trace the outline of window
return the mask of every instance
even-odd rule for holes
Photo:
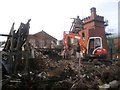
[[[82,32],[82,37],[83,41],[85,38],[85,34],[86,33]]]

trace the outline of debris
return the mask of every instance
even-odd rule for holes
[[[104,85],[99,85],[99,90],[106,90],[111,87],[110,86],[109,84],[108,84],[102,84]]]
[[[110,87],[112,88],[116,88],[120,85],[120,81],[114,80],[110,82],[109,83]]]

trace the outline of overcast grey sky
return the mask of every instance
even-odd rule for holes
[[[106,31],[111,31],[117,33],[118,27],[118,1],[120,0],[1,0],[0,3],[0,34],[8,34],[12,25],[13,22],[15,22],[15,29],[17,30],[21,22],[26,23],[28,19],[32,18],[31,19],[30,26],[30,34],[33,34],[38,32],[42,30],[46,31],[49,34],[53,36],[58,39],[62,39],[63,35],[63,31],[69,31],[71,26],[71,23],[73,20],[69,18],[75,18],[79,15],[81,19],[90,15],[90,8],[92,7],[96,7],[97,14],[102,16],[109,21],[109,25],[106,29]],[[7,39],[0,36],[0,41]]]

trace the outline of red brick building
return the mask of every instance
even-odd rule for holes
[[[86,47],[87,45],[87,44],[89,37],[101,37],[102,39],[103,48],[108,49],[107,44],[107,39],[105,33],[105,24],[104,17],[102,16],[97,15],[96,12],[96,8],[92,7],[94,8],[91,8],[91,15],[87,17],[82,20],[80,20],[79,16],[75,19],[74,20],[72,26],[72,32],[76,32],[80,34],[82,37],[85,44]]]
[[[29,41],[34,48],[55,48],[57,44],[57,39],[50,35],[44,31],[42,29],[42,31],[35,34],[34,35],[30,35],[29,37]]]

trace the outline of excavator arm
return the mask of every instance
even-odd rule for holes
[[[67,34],[64,30],[64,36],[63,34],[64,38],[63,37],[64,41],[64,45],[66,49],[68,49],[72,48],[72,46],[76,47],[77,49],[77,47],[78,42],[80,46],[79,50],[82,51],[83,54],[85,54],[87,49],[86,49],[83,41],[80,35],[78,34],[73,33],[69,33]]]

